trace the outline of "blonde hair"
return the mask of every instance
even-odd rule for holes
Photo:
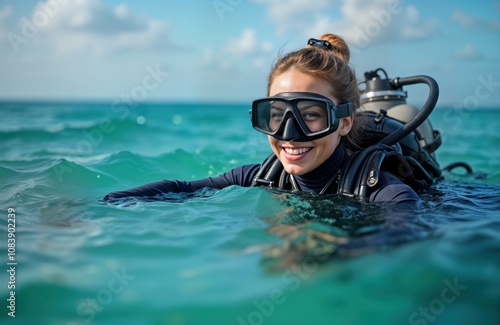
[[[331,87],[333,97],[337,98],[341,103],[348,102],[352,102],[355,109],[359,107],[359,90],[354,69],[349,65],[350,55],[350,51],[348,46],[344,40],[339,36],[334,34],[324,34],[319,39],[330,43],[329,47],[319,47],[308,45],[304,48],[289,53],[282,57],[278,57],[271,70],[268,80],[268,87],[267,91],[269,96],[270,89],[276,77],[293,68],[303,73],[327,82]],[[356,118],[354,122],[353,127],[346,137],[348,149],[354,149],[359,148],[358,141],[361,131],[363,123]]]

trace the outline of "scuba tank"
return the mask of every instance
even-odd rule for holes
[[[388,117],[405,124],[414,119],[419,112],[417,107],[406,103],[407,92],[403,90],[399,82],[389,79],[384,69],[379,69],[365,73],[365,78],[366,88],[361,92],[360,99],[361,104],[359,110],[362,112],[371,112],[377,114],[382,114]],[[434,159],[434,152],[441,144],[441,137],[439,131],[433,129],[429,119],[425,119],[412,133],[399,141],[405,150],[409,150],[418,151],[417,147],[425,149]],[[385,78],[381,78],[378,74],[379,71],[383,72]],[[372,122],[381,123],[377,118]],[[374,127],[371,122],[368,127]],[[391,130],[386,130],[388,135]]]
[[[419,76],[404,78],[389,79],[384,69],[380,68],[373,71],[369,71],[364,74],[365,80],[360,83],[366,85],[365,89],[361,91],[359,113],[367,116],[367,122],[364,128],[365,137],[363,147],[368,147],[377,143],[401,148],[401,154],[408,160],[413,170],[417,171],[417,177],[422,180],[425,184],[429,184],[442,177],[440,168],[435,156],[435,151],[442,143],[441,136],[438,130],[434,130],[428,117],[434,108],[438,97],[438,86],[434,79],[427,76]],[[429,95],[425,104],[421,109],[407,103],[407,92],[402,89],[404,85],[422,84],[427,84],[429,88]],[[383,76],[379,76],[379,72],[383,72]]]

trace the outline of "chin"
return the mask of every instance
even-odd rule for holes
[[[288,174],[295,175],[299,176],[304,174],[308,172],[308,170],[301,166],[293,165],[286,165],[288,166],[284,166],[284,168]]]

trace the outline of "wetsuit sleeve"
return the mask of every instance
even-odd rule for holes
[[[371,202],[416,202],[420,200],[418,196],[412,188],[406,184],[402,183],[398,178],[391,174],[386,172],[382,172],[380,176],[379,181],[374,190],[371,194],[369,200]]]
[[[107,202],[113,202],[127,197],[144,198],[151,198],[160,197],[165,194],[170,193],[192,193],[204,188],[221,189],[233,185],[237,185],[247,187],[251,184],[260,167],[258,163],[253,165],[246,165],[238,167],[216,177],[211,177],[193,181],[165,180],[151,183],[123,191],[111,192],[102,199]]]

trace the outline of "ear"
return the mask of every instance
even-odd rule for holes
[[[350,131],[353,125],[354,117],[354,115],[349,115],[351,116],[345,117],[340,119],[339,127],[338,129],[339,131],[339,135],[343,136],[347,135]]]

